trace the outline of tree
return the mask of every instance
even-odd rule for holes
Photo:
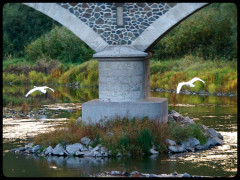
[[[23,57],[23,53],[24,47],[30,42],[36,39],[45,33],[49,31],[56,25],[62,26],[60,24],[49,17],[45,15],[40,12],[35,10],[32,8],[20,3],[8,3],[3,6],[3,56],[11,55],[17,57]]]

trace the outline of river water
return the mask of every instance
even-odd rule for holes
[[[98,98],[98,90],[89,88],[74,88],[62,86],[50,86],[55,89],[54,93],[50,91],[46,94],[34,93],[27,98],[23,96],[33,87],[29,86],[3,86],[3,117],[2,121],[3,127],[2,131],[3,139],[2,143],[3,147],[3,174],[8,177],[87,177],[108,171],[117,170],[122,172],[126,171],[130,172],[135,171],[152,174],[169,174],[175,171],[182,174],[186,172],[192,175],[207,176],[234,177],[237,173],[237,97],[188,95],[165,92],[151,92],[151,96],[168,98],[169,107],[180,113],[184,116],[188,116],[196,121],[199,121],[209,128],[213,128],[222,134],[224,139],[224,145],[215,147],[209,150],[177,154],[153,156],[113,158],[91,158],[69,157],[39,157],[35,155],[23,155],[10,152],[13,148],[20,147],[29,142],[34,135],[51,130],[56,126],[67,121],[71,118],[77,118],[81,113],[81,104],[92,99]],[[27,117],[21,117],[18,113],[21,109],[27,113],[32,112],[33,116]]]

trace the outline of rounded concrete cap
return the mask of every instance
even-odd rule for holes
[[[104,50],[93,55],[93,57],[98,58],[105,58],[109,57],[116,58],[122,58],[127,57],[125,58],[136,57],[147,57],[148,55],[149,54],[138,50],[134,47],[129,45],[113,45],[111,46],[107,46]]]

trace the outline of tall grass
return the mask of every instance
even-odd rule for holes
[[[205,60],[202,58],[191,55],[188,55],[183,58],[177,59],[173,59],[166,61],[157,61],[151,60],[150,67],[150,83],[151,89],[155,89],[160,88],[176,90],[178,83],[184,81],[188,81],[197,76],[205,81],[205,84],[197,81],[194,87],[190,89],[186,86],[182,86],[182,90],[188,90],[196,92],[202,91],[206,91],[210,93],[223,92],[232,92],[237,93],[237,60],[229,61],[223,59]],[[71,64],[67,67],[61,63],[50,63],[43,61],[38,61],[38,68],[32,70],[25,74],[21,73],[17,74],[13,73],[3,72],[3,82],[12,82],[17,84],[28,83],[43,83],[47,84],[52,83],[56,84],[77,83],[82,86],[98,87],[98,64],[97,60],[91,60],[78,65]]]
[[[166,153],[167,149],[166,138],[172,139],[179,143],[189,137],[194,137],[199,138],[202,143],[206,143],[206,138],[204,135],[202,130],[199,125],[195,125],[183,126],[179,123],[173,122],[164,123],[160,123],[156,120],[150,120],[147,118],[140,119],[138,118],[128,119],[130,118],[116,118],[109,121],[101,121],[94,124],[88,124],[81,122],[76,125],[73,119],[69,122],[65,128],[61,127],[58,128],[54,131],[38,135],[34,139],[34,144],[39,144],[41,143],[46,146],[50,145],[55,146],[59,143],[72,144],[70,143],[80,142],[81,138],[86,136],[92,140],[91,146],[95,146],[100,143],[111,151],[113,155],[117,155],[118,152],[124,154],[129,152],[133,155],[148,154],[150,149],[153,145],[162,153]]]
[[[180,59],[174,59],[166,61],[151,61],[150,66],[151,76],[150,80],[151,88],[154,89],[160,88],[171,89],[176,90],[178,83],[184,81],[188,81],[197,76],[205,81],[205,84],[197,81],[195,84],[195,87],[191,88],[183,86],[182,90],[188,89],[192,91],[198,92],[201,90],[206,91],[210,93],[221,92],[237,92],[237,61],[235,60],[230,62],[226,60],[222,59],[208,60],[190,55]]]

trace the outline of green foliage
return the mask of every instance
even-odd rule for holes
[[[25,47],[25,54],[27,59],[35,61],[37,59],[44,57],[49,57],[52,59],[57,59],[61,61],[63,63],[80,63],[84,62],[88,60],[92,57],[93,53],[93,50],[92,50],[83,42],[75,35],[69,30],[68,31],[65,27],[61,27],[57,26],[56,27],[36,40],[37,41],[32,41],[29,45]]]
[[[32,72],[29,72],[28,78],[29,76],[29,81],[34,84],[39,83],[43,83],[44,81],[44,74],[40,72],[39,73],[35,71],[30,71]]]
[[[192,124],[188,126],[188,133],[190,137],[194,137],[200,141],[200,144],[205,144],[207,142],[207,138],[204,134],[202,128],[201,129],[200,124],[196,123],[194,124]]]
[[[50,30],[58,23],[49,17],[38,11],[21,3],[6,3],[3,7],[3,53],[4,57],[8,56],[23,57],[24,53],[23,51],[25,46],[30,42],[34,40]]]
[[[136,138],[136,142],[137,144],[141,149],[143,153],[149,153],[149,149],[151,148],[152,144],[151,145],[153,138],[153,137],[150,130],[146,128],[143,128],[145,129],[139,131]]]
[[[80,85],[87,86],[98,86],[98,64],[97,60],[91,60],[81,64],[70,69],[62,75],[61,79],[62,83],[74,82],[78,82]]]
[[[205,59],[213,59],[218,57],[222,57],[231,60],[237,57],[237,6],[233,3],[213,3],[208,6],[197,12],[185,20],[177,26],[159,41],[154,47],[155,53],[153,56],[154,59],[161,59],[180,58],[187,54],[192,54],[196,56],[202,57]]]
[[[170,122],[169,123],[169,127],[170,139],[174,139],[173,140],[177,142],[175,143],[180,143],[182,141],[186,140],[189,136],[188,132],[189,134],[188,127],[186,126],[181,126],[181,124],[177,122],[173,121],[172,121]]]
[[[159,62],[153,60],[151,61],[150,72],[156,72],[150,75],[150,81],[151,89],[163,88],[176,90],[178,83],[184,81],[188,81],[197,76],[205,81],[205,83],[199,82],[194,83],[196,87],[190,88],[183,85],[182,90],[189,89],[187,90],[198,92],[201,90],[206,91],[210,93],[223,92],[237,92],[237,63],[236,59],[232,61],[230,61],[223,59],[205,60],[202,58],[189,55],[179,59],[175,60],[172,59],[164,61],[160,61],[162,67],[159,66]],[[166,68],[166,72],[162,70]]]
[[[209,94],[210,93],[214,93],[216,90],[216,85],[212,83],[213,84],[209,84],[208,89]]]

